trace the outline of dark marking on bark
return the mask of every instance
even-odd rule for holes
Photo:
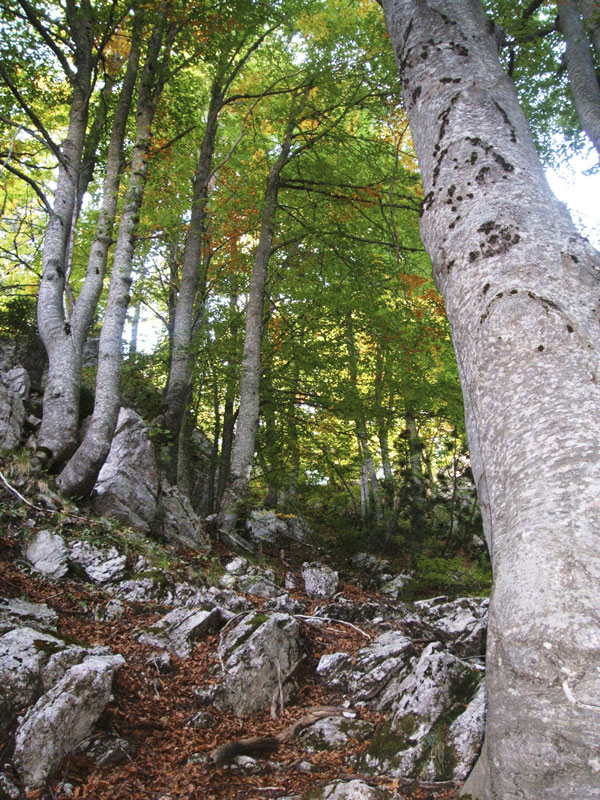
[[[412,93],[411,97],[411,101],[413,105],[414,105],[416,101],[419,97],[420,96],[422,91],[421,87],[417,87]]]
[[[71,326],[69,322],[65,322],[64,327],[64,331],[66,335],[70,335],[71,333]]]
[[[514,295],[518,294],[518,290],[516,289],[514,289],[509,292],[510,295]]]
[[[574,332],[574,328],[569,324],[567,324],[566,328],[569,333],[573,333]]]
[[[466,57],[469,55],[468,49],[462,45],[454,42],[450,42],[449,45],[452,51],[461,56]]]
[[[455,78],[445,77],[440,79],[441,84],[456,84],[460,83],[462,79],[460,78]]]
[[[493,100],[494,104],[500,113],[504,121],[509,127],[511,135],[511,141],[515,143],[517,142],[516,131],[515,127],[510,120],[505,110],[498,104],[496,100]]]
[[[545,349],[544,346],[540,344],[537,349],[540,353],[541,352]]]
[[[479,252],[474,250],[469,252],[469,259],[472,263],[473,262],[479,257]],[[489,287],[489,283],[487,286]],[[484,292],[485,294],[485,290],[484,288]]]
[[[454,194],[456,190],[456,186],[453,184],[452,184],[447,191],[448,191],[449,198],[450,196],[451,198]]]
[[[490,287],[490,283],[486,283],[483,288],[482,292],[484,295],[487,294],[488,291]],[[475,256],[477,256],[477,253],[475,253]]]
[[[579,261],[579,259],[574,255],[570,255],[571,259],[574,263],[578,263]]]
[[[468,199],[472,199],[474,198],[474,194],[473,193],[469,193],[466,195]]]
[[[487,175],[490,171],[490,167],[485,166],[481,168],[476,176],[476,180],[478,184],[483,184]]]

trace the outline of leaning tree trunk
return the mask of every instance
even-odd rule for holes
[[[90,493],[100,470],[108,454],[119,411],[119,388],[122,364],[122,337],[128,304],[135,239],[148,168],[148,155],[153,119],[166,75],[166,67],[175,29],[173,25],[165,32],[165,12],[157,23],[151,36],[141,77],[136,112],[136,132],[129,178],[120,221],[105,314],[99,344],[99,353],[94,410],[82,443],[59,475],[57,482],[64,494],[75,496],[84,496]],[[162,62],[156,65],[164,41],[166,42]]]
[[[565,58],[570,85],[577,114],[582,128],[592,142],[600,157],[600,86],[596,72],[591,47],[575,0],[557,0],[558,24],[566,43]]]
[[[512,85],[500,66],[489,21],[476,0],[382,0],[403,83],[403,93],[425,187],[422,234],[451,323],[463,387],[469,442],[494,571],[487,654],[488,721],[484,749],[464,791],[481,800],[591,799],[600,797],[600,636],[598,628],[600,437],[600,361],[598,330],[600,311],[600,256],[575,230],[564,206],[555,199],[548,186]]]
[[[238,416],[234,441],[229,481],[223,496],[217,522],[219,529],[226,534],[232,533],[237,523],[241,508],[247,497],[252,469],[259,416],[261,359],[263,323],[264,289],[274,234],[278,192],[281,172],[289,158],[294,124],[293,101],[292,112],[278,158],[269,171],[265,196],[260,237],[255,253],[248,298]]]

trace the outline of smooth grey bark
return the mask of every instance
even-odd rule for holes
[[[481,496],[494,573],[487,650],[488,723],[482,757],[463,790],[479,800],[599,799],[600,795],[600,629],[598,625],[600,438],[600,357],[597,331],[600,314],[600,256],[576,231],[565,209],[551,194],[513,87],[499,63],[489,21],[476,0],[432,1],[382,0],[403,84],[403,94],[425,187],[421,230],[450,319],[465,399],[466,420],[476,482]]]
[[[72,94],[67,135],[60,149],[54,203],[45,233],[42,251],[42,275],[38,295],[37,313],[38,329],[48,356],[49,364],[43,402],[43,416],[38,438],[38,451],[60,463],[70,456],[77,444],[80,381],[76,378],[81,365],[71,344],[71,329],[64,312],[64,299],[68,244],[73,216],[77,201],[79,174],[84,149],[93,74],[93,31],[90,22],[91,9],[89,3],[82,3],[80,10],[72,4],[67,5],[67,21],[73,44],[74,72],[68,64],[63,64],[72,89]]]
[[[350,388],[352,399],[356,432],[362,455],[363,463],[369,478],[376,522],[382,522],[383,512],[380,489],[368,438],[366,423],[361,405],[361,401],[358,390],[358,364],[351,313],[346,316],[346,343],[348,355],[348,363],[351,383]]]
[[[94,410],[83,440],[58,477],[57,484],[64,494],[83,497],[91,492],[97,476],[108,454],[119,411],[119,387],[122,364],[122,336],[128,306],[135,238],[148,168],[148,154],[151,137],[151,128],[158,101],[164,85],[169,55],[176,29],[172,24],[167,24],[164,8],[150,37],[140,81],[136,111],[136,131],[129,176],[119,226],[106,308],[99,343],[99,353]]]
[[[582,13],[586,32],[589,36],[597,56],[600,57],[600,0],[579,0],[578,3]]]
[[[558,24],[565,41],[565,60],[571,89],[577,114],[582,127],[600,156],[600,86],[596,73],[591,48],[575,0],[557,0]]]
[[[189,393],[192,369],[191,347],[195,307],[198,293],[203,294],[205,290],[206,276],[204,252],[207,233],[206,227],[209,184],[212,173],[212,161],[218,124],[218,116],[223,106],[223,93],[219,80],[214,80],[212,87],[211,96],[198,164],[193,181],[193,195],[190,222],[185,244],[179,287],[174,311],[171,360],[164,401],[165,407],[165,426],[169,434],[172,454],[170,472],[172,481],[177,481],[177,444]]]
[[[270,258],[274,234],[280,175],[289,158],[295,119],[295,103],[293,99],[288,125],[278,157],[269,172],[265,194],[260,235],[254,258],[248,297],[238,415],[234,441],[229,481],[223,496],[217,521],[218,528],[225,534],[231,533],[236,526],[241,507],[247,496],[252,469],[259,414],[260,394],[261,350],[263,329],[264,293],[267,269]]]

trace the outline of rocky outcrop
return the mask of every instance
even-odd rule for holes
[[[431,763],[437,780],[451,779],[456,763],[456,756],[448,739],[448,729],[451,723],[461,715],[479,685],[482,675],[481,671],[447,652],[439,642],[426,646],[413,671],[396,687],[391,705],[391,717],[379,728],[364,756],[362,767],[373,772],[410,777],[421,777],[424,763]]]
[[[349,654],[341,652],[323,656],[316,670],[332,688],[340,688],[351,696],[354,703],[370,706],[383,711],[390,703],[382,698],[393,696],[395,689],[386,692],[390,683],[402,680],[408,670],[417,651],[413,643],[399,631],[390,631],[381,635],[372,643],[359,651],[356,658],[352,658]]]
[[[18,728],[15,741],[14,764],[25,786],[35,788],[42,786],[48,776],[66,754],[74,749],[88,736],[94,724],[110,700],[113,676],[116,669],[125,664],[122,656],[94,655],[87,657],[80,663],[69,668],[61,679],[28,710]]]
[[[283,547],[291,541],[302,542],[308,538],[308,529],[302,519],[293,515],[283,515],[264,509],[258,509],[250,512],[246,524],[247,537],[253,542],[259,545],[267,545],[277,547]]]
[[[194,642],[221,627],[224,621],[221,611],[216,607],[209,611],[203,609],[193,608],[177,608],[160,619],[150,629],[140,632],[137,636],[139,642],[155,647],[172,651],[181,658],[187,658],[191,653]]]
[[[68,571],[68,550],[62,537],[47,530],[43,530],[38,532],[32,540],[25,547],[24,555],[31,565],[34,571],[51,580],[57,580],[65,576]]]
[[[356,712],[348,711],[342,716],[334,716],[321,719],[301,732],[300,737],[305,746],[308,753],[341,749],[346,748],[352,739],[358,742],[363,742],[371,737],[374,731],[374,725],[366,720],[356,719]]]
[[[413,606],[413,613],[405,616],[402,621],[405,630],[416,638],[420,638],[443,642],[451,652],[461,657],[484,655],[485,651],[489,598],[463,597],[452,600],[444,596],[434,598],[415,602]]]
[[[294,679],[285,680],[288,673],[299,659],[301,647],[299,624],[292,616],[280,613],[249,613],[224,636],[219,647],[219,656],[224,668],[224,678],[221,688],[220,707],[232,709],[238,717],[260,710],[270,705],[281,680],[284,699],[289,699],[297,688]]]
[[[121,554],[115,547],[107,548],[99,548],[85,541],[78,541],[71,546],[68,557],[71,566],[82,571],[88,579],[97,584],[104,584],[117,581],[124,577],[126,566],[126,556]]]
[[[305,590],[309,597],[318,598],[328,598],[333,597],[337,591],[339,582],[338,573],[334,571],[326,565],[318,562],[305,562],[302,566],[302,573],[305,585]]]
[[[23,426],[25,419],[25,405],[29,392],[29,377],[23,367],[16,366],[7,371],[0,371],[0,447],[10,449],[18,447],[22,440]]]
[[[158,488],[158,476],[155,457],[146,426],[140,416],[130,409],[121,408],[108,457],[98,476],[94,489],[94,507],[97,512],[105,516],[117,519],[137,530],[148,532],[157,512]]]
[[[170,542],[197,550],[210,550],[210,542],[201,520],[194,510],[189,498],[175,486],[162,481],[157,514],[152,526],[159,536]]]
[[[312,791],[307,795],[306,800],[400,800],[400,796],[387,790],[372,786],[361,780],[356,779],[349,781],[337,781],[327,785],[323,788]]]
[[[245,557],[237,556],[225,566],[225,573],[218,582],[222,588],[231,589],[265,598],[274,598],[283,593],[282,589],[276,585],[276,578],[274,570],[251,565]]]

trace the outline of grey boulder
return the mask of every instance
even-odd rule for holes
[[[338,574],[326,565],[316,562],[305,562],[302,566],[302,573],[305,585],[305,591],[310,597],[317,598],[331,598],[337,591],[339,581]]]
[[[71,548],[69,554],[69,561],[72,566],[83,571],[89,580],[98,584],[103,584],[120,580],[125,575],[126,565],[126,556],[120,554],[116,548],[99,548],[85,541],[77,541]]]
[[[32,789],[42,786],[48,776],[58,765],[63,757],[77,747],[87,736],[110,700],[114,672],[125,663],[120,655],[89,656],[82,662],[71,667],[59,681],[28,710],[18,728],[15,740],[14,764],[24,784]]]
[[[238,717],[261,710],[270,704],[281,679],[284,698],[289,699],[297,687],[293,680],[284,681],[287,674],[299,658],[301,646],[299,624],[293,617],[282,613],[250,613],[224,635],[219,648],[219,654],[225,673],[219,704],[224,708],[232,709]]]
[[[51,580],[58,580],[68,573],[68,550],[64,540],[60,535],[54,534],[47,530],[43,530],[38,532],[32,540],[25,546],[25,556],[34,571]]]
[[[121,408],[108,457],[101,470],[94,488],[95,496],[93,503],[96,511],[105,516],[117,519],[137,530],[148,532],[157,512],[158,492],[158,475],[154,451],[145,425],[141,417],[133,410]]]
[[[160,619],[149,629],[136,635],[140,643],[172,651],[181,658],[185,658],[189,656],[196,641],[221,627],[223,623],[222,613],[217,607],[209,611],[197,608],[177,608]]]

